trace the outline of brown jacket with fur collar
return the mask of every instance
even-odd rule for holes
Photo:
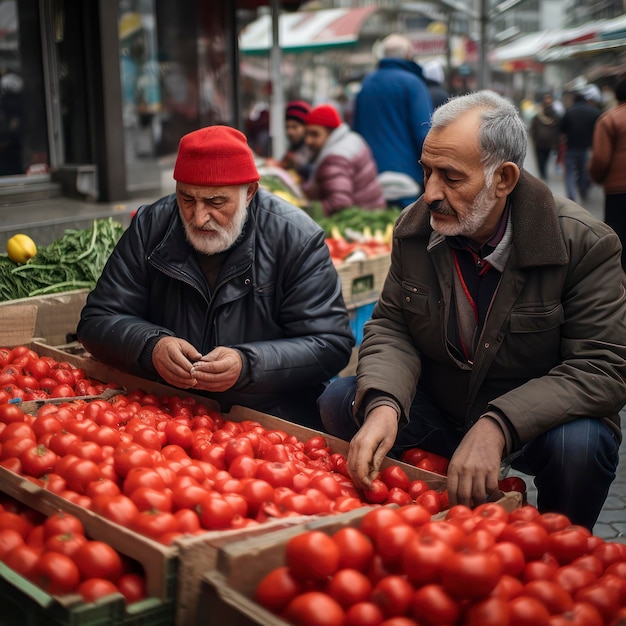
[[[609,419],[619,437],[619,412],[626,402],[626,288],[620,262],[620,242],[612,230],[578,205],[562,197],[555,197],[546,185],[523,170],[519,183],[511,194],[512,249],[479,341],[473,365],[456,359],[449,349],[447,331],[454,271],[451,252],[443,236],[431,230],[428,207],[422,198],[405,209],[395,225],[391,267],[370,321],[365,324],[357,371],[358,386],[354,412],[362,418],[362,401],[368,390],[380,390],[397,398],[406,417],[418,380],[439,409],[467,429],[491,406],[499,410],[509,420],[516,448],[559,424],[584,416]]]

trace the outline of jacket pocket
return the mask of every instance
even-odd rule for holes
[[[428,309],[428,305],[429,289],[425,287],[404,281],[402,283],[402,293],[403,305],[406,310],[419,314],[425,314]]]
[[[564,323],[564,313],[562,303],[550,304],[543,306],[529,307],[525,309],[519,309],[512,311],[510,322],[510,333],[526,333],[543,332],[553,330],[557,328]]]

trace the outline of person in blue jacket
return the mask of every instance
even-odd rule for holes
[[[415,201],[421,193],[423,182],[423,172],[419,162],[423,143],[430,126],[430,119],[433,109],[431,97],[422,75],[422,67],[413,61],[412,42],[401,34],[390,34],[381,42],[382,56],[376,70],[365,78],[355,100],[354,130],[362,136],[371,148],[377,165],[379,176],[388,204],[403,206]]]

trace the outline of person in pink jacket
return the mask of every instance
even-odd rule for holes
[[[605,212],[604,221],[617,233],[622,243],[622,247],[626,246],[626,72],[618,77],[615,89],[615,94],[618,104],[602,114],[595,126],[592,147],[592,154],[589,164],[590,179],[603,186],[605,195]],[[622,249],[622,267],[626,270],[626,252]]]
[[[386,202],[381,185],[377,179],[378,172],[371,150],[363,138],[342,121],[340,115],[332,105],[322,104],[312,109],[305,118],[306,130],[306,142],[313,154],[313,167],[310,179],[302,184],[303,193],[311,200],[320,200],[325,216],[331,215],[349,207],[355,206],[364,209],[385,209]]]

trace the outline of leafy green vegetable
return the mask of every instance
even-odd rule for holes
[[[357,207],[349,207],[336,213],[329,217],[322,216],[315,206],[311,206],[310,214],[315,220],[324,230],[327,236],[331,236],[331,228],[336,227],[342,234],[346,228],[353,230],[362,232],[368,226],[372,231],[379,229],[384,231],[388,223],[394,224],[401,212],[401,208],[391,208],[383,210],[367,210]]]
[[[100,275],[109,256],[124,231],[124,225],[110,218],[94,221],[92,228],[80,230],[66,230],[64,235],[46,247],[38,248],[37,254],[22,266],[9,259],[7,255],[0,255],[0,301],[4,301],[83,288],[92,289]]]

